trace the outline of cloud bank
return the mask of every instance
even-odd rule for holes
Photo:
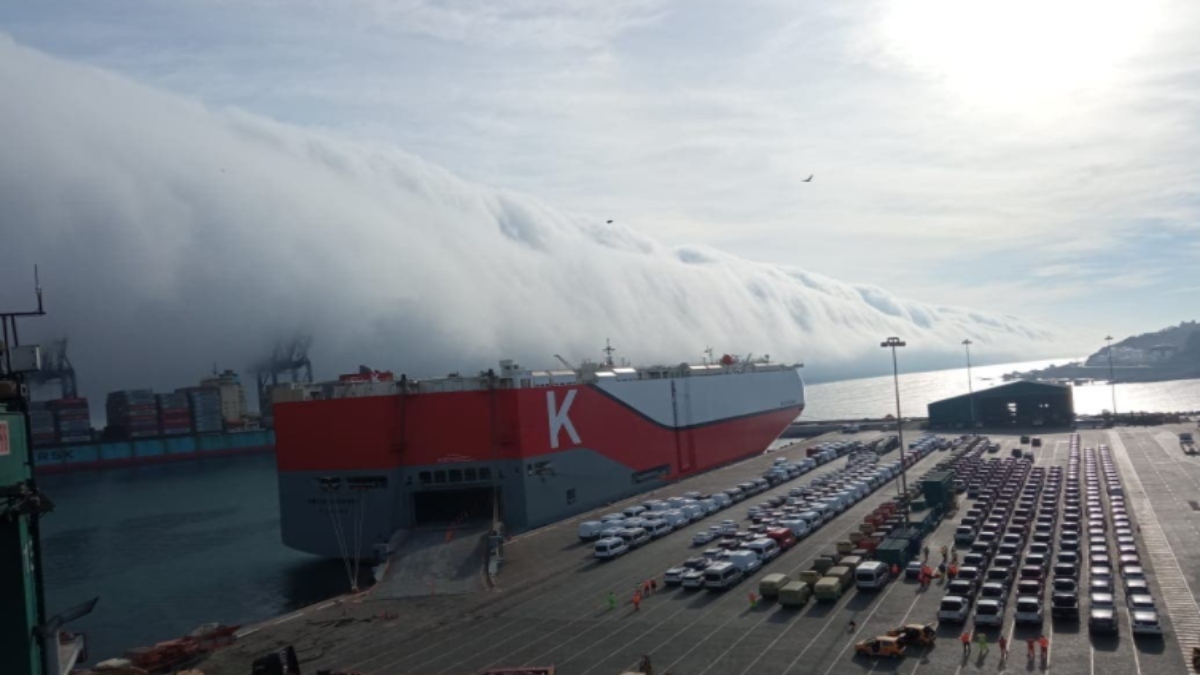
[[[191,383],[214,365],[244,369],[297,329],[313,333],[316,370],[327,377],[363,364],[421,375],[489,367],[499,358],[516,357],[529,366],[552,366],[554,352],[572,359],[595,356],[610,337],[621,355],[636,363],[697,360],[707,345],[719,352],[769,354],[777,360],[804,360],[813,374],[827,377],[879,372],[888,363],[877,342],[890,334],[908,339],[907,367],[957,364],[964,336],[994,360],[1062,354],[1061,334],[1018,317],[900,299],[877,287],[846,283],[798,269],[756,263],[701,246],[667,247],[638,232],[635,226],[560,211],[526,195],[475,184],[392,147],[369,145],[231,110],[214,110],[110,74],[56,60],[0,37],[0,233],[7,262],[0,298],[8,307],[25,302],[26,268],[40,262],[51,317],[26,324],[26,340],[68,334],[84,392],[98,398],[109,389],[144,386],[166,389]]]

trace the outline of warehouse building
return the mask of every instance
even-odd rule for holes
[[[1068,386],[1036,382],[1018,381],[928,404],[929,424],[931,428],[950,429],[971,428],[973,420],[976,426],[992,428],[999,427],[1067,427],[1074,423],[1073,390]]]

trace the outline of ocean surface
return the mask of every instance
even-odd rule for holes
[[[265,455],[43,477],[40,484],[58,506],[43,522],[43,547],[48,611],[58,612],[98,595],[101,599],[94,613],[70,626],[88,635],[92,662],[122,654],[125,649],[177,637],[206,622],[242,623],[266,620],[347,590],[348,582],[341,562],[319,560],[281,545],[274,456]],[[810,385],[803,420],[879,417],[896,411],[891,376]],[[1200,380],[1117,385],[1117,410],[1171,411],[1200,410]],[[966,368],[899,376],[904,416],[924,416],[926,403],[967,391]],[[1056,360],[972,368],[971,376],[974,389],[1002,384],[1001,374],[1072,360]],[[1096,413],[1111,406],[1109,386],[1094,385],[1074,388],[1077,412]]]
[[[806,389],[806,406],[802,420],[827,420],[882,417],[888,414],[896,415],[895,387],[892,375],[809,385]],[[1200,380],[1180,380],[1154,383],[1128,383],[1115,385],[1117,412],[1200,411]],[[928,403],[968,392],[968,373],[967,368],[904,374],[901,351],[899,386],[903,417],[926,417]],[[1016,371],[1023,372],[1082,360],[1083,356],[1057,359],[974,367],[970,371],[970,388],[975,391],[1004,384],[1002,375]],[[1112,389],[1104,383],[1073,387],[1073,395],[1076,413],[1094,415],[1112,409]]]

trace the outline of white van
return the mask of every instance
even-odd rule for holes
[[[621,513],[610,513],[605,515],[600,518],[601,521],[606,523],[623,521],[625,519],[625,515]]]
[[[658,513],[670,510],[670,506],[666,502],[659,500],[652,500],[643,504],[647,506],[650,511]]]
[[[674,529],[667,521],[659,519],[647,521],[645,528],[653,538],[657,539],[673,531]]]
[[[722,509],[729,507],[733,502],[732,498],[727,494],[723,492],[719,492],[712,495],[711,499],[716,502],[719,508]]]
[[[710,590],[724,590],[737,584],[743,579],[744,573],[739,567],[729,562],[717,562],[705,569],[704,576],[704,586]]]
[[[607,523],[603,523],[603,528],[599,534],[600,538],[608,538],[616,536],[624,527],[623,521],[617,521],[615,522],[611,521]]]
[[[698,521],[707,515],[707,511],[697,503],[691,503],[683,506],[681,510],[692,522]]]
[[[623,512],[627,518],[632,518],[639,517],[648,510],[644,507],[635,505],[624,508]]]
[[[598,539],[602,530],[607,526],[599,521],[584,521],[579,525],[578,532],[579,539],[583,541],[592,541]]]
[[[855,583],[858,589],[877,589],[881,588],[887,584],[890,578],[890,572],[888,567],[885,563],[878,561],[868,561],[860,564],[855,570]]]
[[[671,497],[666,500],[669,505],[671,509],[677,509],[684,505],[685,499],[681,497]]]
[[[750,574],[756,571],[761,567],[763,562],[759,555],[755,552],[747,549],[737,549],[726,553],[723,559],[731,563],[741,569],[744,574]]]
[[[699,500],[698,505],[705,509],[706,514],[712,514],[721,509],[719,503],[714,499],[710,498],[708,499]]]
[[[781,552],[777,542],[769,538],[762,538],[753,540],[745,544],[744,548],[757,554],[760,559],[765,563],[770,561],[777,557]]]
[[[807,536],[811,531],[811,527],[807,521],[799,518],[784,520],[778,523],[779,526],[788,528],[797,539]]]
[[[675,509],[658,514],[660,518],[667,521],[673,528],[678,529],[691,521],[682,511]]]
[[[625,540],[619,537],[610,537],[598,540],[595,544],[594,549],[594,556],[599,559],[612,559],[620,556],[628,552],[629,548]]]
[[[810,510],[798,514],[797,518],[804,521],[808,524],[810,531],[817,528],[819,526],[824,522],[825,518],[822,512],[818,510]]]
[[[625,529],[618,533],[618,537],[624,539],[630,548],[638,548],[651,540],[650,534],[645,528],[631,528]]]

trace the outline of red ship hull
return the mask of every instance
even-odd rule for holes
[[[363,517],[367,533],[357,547],[361,556],[400,530],[451,516],[457,504],[476,513],[494,508],[512,531],[533,527],[762,452],[803,410],[803,385],[796,371],[782,371],[697,378],[690,381],[660,380],[379,396],[284,403],[275,407],[277,453],[285,544],[316,553],[335,556],[329,519]],[[374,504],[362,517],[364,498]]]

